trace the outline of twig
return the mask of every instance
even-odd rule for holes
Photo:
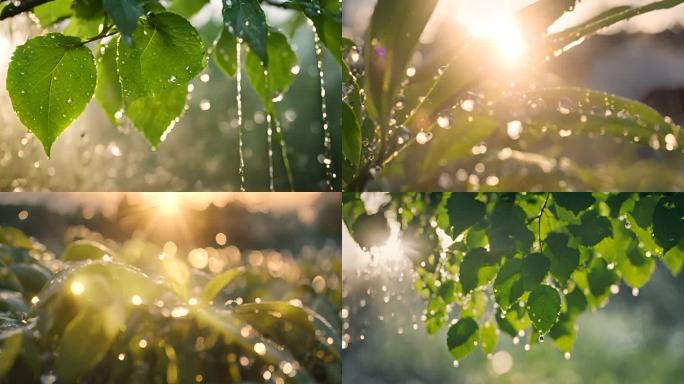
[[[550,194],[551,193],[546,193],[546,196],[543,204],[539,213],[536,217],[537,220],[538,218],[538,237],[539,241],[540,253],[543,253],[543,247],[544,243],[541,237],[541,227],[543,215],[547,206],[549,200]]]
[[[10,2],[0,13],[0,21],[17,15],[30,10],[40,5],[50,2],[55,0],[24,0],[15,6],[14,2]]]

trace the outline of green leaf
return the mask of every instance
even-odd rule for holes
[[[206,62],[203,42],[195,28],[186,20],[182,17],[171,13],[165,12],[149,15],[147,20],[141,20],[140,26],[135,31],[133,35],[133,46],[118,43],[118,71],[125,101],[129,102],[142,97],[159,95],[163,92],[175,88],[185,89],[188,82],[204,69]]]
[[[247,55],[246,64],[246,72],[252,86],[262,101],[267,111],[274,112],[274,100],[281,99],[283,95],[287,90],[294,79],[297,72],[297,58],[288,41],[285,35],[279,32],[271,30],[268,35],[267,50],[270,60],[267,65],[252,51]]]
[[[122,314],[110,309],[103,311],[91,309],[83,309],[78,315],[70,321],[61,337],[57,351],[55,365],[59,379],[65,382],[74,382],[90,370],[103,358],[110,347],[119,327],[123,326],[124,320]]]
[[[60,259],[66,261],[100,260],[101,260],[106,256],[114,257],[115,253],[105,245],[91,240],[84,239],[73,242],[69,244],[61,255]]]
[[[97,35],[100,31],[100,27],[103,23],[104,20],[103,17],[97,18],[80,18],[73,16],[69,24],[64,30],[64,34],[70,36],[75,36],[84,39],[91,38]]]
[[[211,302],[222,289],[229,284],[238,276],[245,272],[243,268],[234,268],[226,271],[212,278],[204,287],[201,294],[202,302],[207,303]]]
[[[71,3],[74,1],[70,0],[54,0],[35,7],[32,11],[38,19],[42,27],[46,28],[55,23],[72,15]]]
[[[405,75],[406,68],[410,61],[419,42],[419,38],[428,22],[437,4],[437,0],[381,0],[377,3],[368,28],[368,36],[364,54],[367,83],[366,89],[367,95],[367,108],[370,115],[375,118],[380,120],[382,126],[389,118],[389,113],[394,102],[394,98]],[[396,30],[400,25],[401,33]]]
[[[552,47],[548,50],[553,51],[570,46],[574,42],[582,39],[620,21],[629,19],[655,10],[672,8],[684,2],[684,0],[662,0],[660,1],[653,1],[645,5],[638,7],[621,6],[613,8],[579,25],[549,36],[549,40]]]
[[[148,96],[136,99],[129,103],[126,107],[125,111],[128,118],[134,124],[136,129],[143,134],[152,148],[156,148],[159,144],[165,140],[177,122],[184,111],[187,95],[187,88],[183,87],[175,87],[166,90],[155,96]]]
[[[625,283],[633,288],[641,288],[650,278],[655,269],[656,264],[653,257],[646,257],[636,242],[632,242],[627,254],[617,265],[617,267]]]
[[[217,65],[230,77],[235,76],[238,67],[237,58],[237,39],[234,34],[229,31],[228,28],[222,28],[219,38],[215,41],[213,58]]]
[[[598,258],[594,258],[591,263],[588,272],[586,276],[586,280],[588,284],[588,291],[584,290],[589,302],[591,303],[593,307],[599,307],[608,299],[610,286],[618,282],[619,279],[614,270],[609,269],[605,260]],[[579,279],[576,276],[575,280],[580,283]]]
[[[24,291],[28,297],[36,295],[52,277],[52,275],[49,270],[37,264],[15,263],[8,267],[17,278],[21,284]]]
[[[557,321],[560,313],[560,304],[561,306],[560,296],[555,288],[545,285],[541,285],[531,292],[527,301],[527,310],[536,330],[538,330],[542,335],[548,332]]]
[[[117,50],[118,40],[112,40],[109,44],[100,46],[97,51],[97,84],[95,92],[96,98],[104,110],[110,121],[114,124],[118,123],[117,115],[123,108],[123,103],[122,92],[117,70]]]
[[[673,276],[678,275],[681,271],[682,267],[684,263],[684,238],[677,246],[673,247],[665,253],[663,257],[663,261],[667,267],[671,272]]]
[[[342,102],[342,119],[343,123],[342,142],[342,151],[345,159],[355,168],[358,166],[361,159],[362,144],[361,135],[361,129],[358,123],[357,117],[351,107],[346,102]]]
[[[351,233],[354,238],[362,248],[370,248],[384,244],[387,240],[390,234],[390,229],[386,218],[383,212],[378,212],[378,213],[370,215],[364,213],[356,219],[351,228]]]
[[[569,293],[565,296],[566,300],[567,312],[573,318],[579,315],[585,311],[587,307],[588,303],[586,298],[579,287],[576,287]]]
[[[485,213],[485,204],[478,200],[474,194],[470,193],[463,193],[453,192],[446,201],[446,207],[449,217],[449,223],[451,227],[451,235],[455,238],[468,228],[474,225],[484,217]]]
[[[449,328],[447,335],[447,346],[453,358],[457,361],[462,359],[472,352],[475,348],[478,336],[478,331],[479,327],[476,321],[469,317],[459,319],[454,325]]]
[[[315,349],[326,352],[324,356],[313,355],[317,359],[330,362],[329,358],[335,361],[341,361],[339,350],[341,341],[338,333],[325,318],[312,310],[305,307],[295,306],[287,302],[274,301],[268,302],[243,304],[234,309],[236,317],[249,323],[256,329],[258,333],[279,345],[287,346],[287,351],[304,363],[312,357],[311,351]]]
[[[581,243],[586,246],[594,246],[607,237],[612,236],[612,230],[610,221],[606,217],[600,216],[596,210],[592,210],[584,213],[580,216],[581,221],[581,225],[572,225],[568,227],[571,233],[578,238]]]
[[[51,145],[61,133],[85,108],[94,93],[96,78],[96,71],[94,59],[89,49],[83,46],[78,38],[65,36],[61,34],[52,33],[31,39],[15,50],[9,66],[7,78],[7,87],[14,109],[22,122],[42,143],[49,157]]]
[[[485,323],[480,329],[479,336],[479,344],[485,354],[489,354],[493,353],[496,347],[498,340],[498,330],[494,322],[490,320]]]
[[[497,121],[487,116],[482,116],[463,113],[455,112],[450,120],[451,124],[451,129],[431,129],[434,136],[425,158],[421,164],[421,168],[426,171],[440,167],[446,163],[471,158],[473,147],[480,144],[493,134],[500,125]]]
[[[684,237],[684,206],[676,204],[673,197],[665,197],[660,199],[653,212],[653,233],[656,241],[663,249],[665,253],[678,244]]]
[[[223,16],[224,24],[231,27],[234,34],[239,38],[245,41],[253,52],[257,55],[263,63],[268,64],[269,61],[267,48],[268,38],[268,27],[266,21],[265,15],[258,0],[223,0]]]
[[[143,14],[143,7],[140,0],[102,0],[103,7],[116,26],[122,37],[126,45],[130,46],[134,44],[134,39],[133,34],[136,29],[139,19]]]
[[[74,16],[83,19],[101,19],[104,15],[103,0],[74,0],[71,5],[74,12]]]
[[[0,348],[0,380],[2,380],[11,369],[15,361],[20,354],[24,335],[20,332],[14,333],[7,337],[0,338],[2,345]]]
[[[0,312],[7,312],[21,315],[29,312],[29,307],[23,293],[16,291],[8,291],[0,288]]]
[[[446,304],[442,298],[438,296],[436,297],[432,297],[428,303],[426,309],[426,318],[425,323],[428,334],[435,334],[445,325],[446,321]]]
[[[492,252],[507,255],[511,255],[517,251],[525,253],[529,251],[534,241],[534,234],[528,229],[526,224],[527,218],[525,212],[518,206],[510,201],[500,201],[495,207],[489,218],[490,227],[488,233],[490,245]]]
[[[550,260],[550,272],[563,284],[565,284],[579,264],[579,251],[568,244],[569,240],[569,235],[562,233],[549,233],[545,239],[544,242],[546,246],[546,253]]]
[[[653,219],[653,214],[656,206],[659,200],[659,196],[642,196],[635,202],[633,210],[630,213],[631,215],[639,226],[644,229],[648,229],[652,225]]]
[[[171,3],[169,7],[169,11],[173,12],[187,18],[191,17],[201,10],[205,5],[209,3],[209,0],[171,0]]]
[[[572,193],[553,193],[553,196],[555,203],[571,211],[576,214],[578,214],[593,205],[596,200],[591,193],[574,192]]]
[[[551,25],[566,12],[573,10],[575,4],[578,0],[541,0],[535,2],[530,5],[525,7],[516,13],[515,18],[517,23],[523,31],[524,35],[529,39],[533,41],[545,33],[549,26]]]
[[[522,264],[522,260],[515,258],[508,258],[499,271],[495,280],[493,288],[496,301],[502,309],[506,310],[516,303],[522,295],[524,291],[521,273]]]
[[[550,264],[549,259],[543,255],[538,253],[534,253],[525,257],[522,262],[521,273],[524,291],[530,291],[537,287],[544,279],[549,272]]]
[[[573,87],[553,87],[517,94],[499,100],[495,107],[495,114],[505,120],[520,119],[520,115],[525,116],[526,124],[531,127],[541,127],[561,129],[573,133],[584,133],[607,134],[620,138],[635,139],[643,143],[649,143],[653,146],[655,141],[660,146],[664,146],[666,135],[671,134],[680,141],[684,140],[681,129],[673,124],[654,109],[642,103],[603,92]]]
[[[492,280],[496,275],[497,269],[495,264],[498,262],[498,258],[483,248],[478,248],[470,251],[463,257],[459,272],[459,278],[464,294],[471,292],[472,290],[485,284]]]
[[[560,315],[557,323],[550,329],[549,334],[552,338],[556,346],[563,352],[571,352],[576,336],[576,331],[574,323],[568,313],[564,312],[560,314]]]

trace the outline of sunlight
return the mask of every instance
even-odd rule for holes
[[[523,56],[526,50],[524,38],[518,26],[513,19],[514,12],[532,2],[528,0],[502,1],[481,1],[445,0],[443,7],[460,10],[452,16],[457,23],[463,26],[472,36],[495,41],[502,63],[509,65],[518,63]]]
[[[160,212],[165,215],[169,215],[169,216],[178,214],[180,210],[179,204],[179,200],[177,195],[173,193],[160,193],[157,197],[158,201],[157,202]]]
[[[499,55],[505,64],[515,64],[521,59],[526,50],[524,38],[519,28],[509,14],[509,16],[501,16],[483,21],[472,27],[469,26],[469,31],[473,36],[494,41],[497,47]]]
[[[403,250],[404,246],[400,238],[400,224],[395,220],[389,218],[388,223],[390,227],[390,235],[385,244],[376,248],[374,253],[379,261],[386,263],[392,263],[400,261],[404,259],[404,254]]]
[[[517,25],[510,20],[508,20],[493,27],[491,33],[496,40],[499,52],[504,61],[509,63],[518,61],[522,56],[525,51],[525,46],[523,37]]]

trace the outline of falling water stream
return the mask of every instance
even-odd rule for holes
[[[245,190],[245,185],[244,168],[245,166],[243,150],[243,132],[242,109],[242,91],[241,82],[242,78],[241,69],[241,45],[242,39],[238,37],[236,47],[237,56],[236,83],[236,100],[237,108],[238,130],[239,152],[239,166],[240,190],[244,192]]]
[[[316,56],[316,63],[318,72],[320,87],[322,124],[324,136],[324,150],[322,164],[323,162],[326,178],[327,188],[332,191],[334,184],[334,180],[336,176],[332,169],[332,147],[331,136],[327,114],[327,105],[326,98],[325,81],[323,69],[323,52],[319,36],[316,28],[311,21],[310,24],[313,30],[314,42],[314,48]]]
[[[273,153],[273,142],[272,138],[273,134],[273,118],[271,113],[267,113],[266,117],[267,123],[267,137],[268,143],[269,177],[269,191],[273,192],[275,191],[274,182],[274,176]],[[269,72],[265,71],[267,77]]]
[[[276,115],[271,116],[271,117],[275,130],[276,137],[280,144],[281,156],[284,166],[287,177],[289,188],[290,191],[294,191],[294,184],[293,177],[287,153],[287,149],[283,132],[279,121]]]

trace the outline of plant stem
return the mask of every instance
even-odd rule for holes
[[[88,43],[102,39],[106,37],[112,36],[118,34],[119,32],[115,30],[109,33],[106,33],[106,31],[93,37],[82,41],[83,46],[84,45]]]

